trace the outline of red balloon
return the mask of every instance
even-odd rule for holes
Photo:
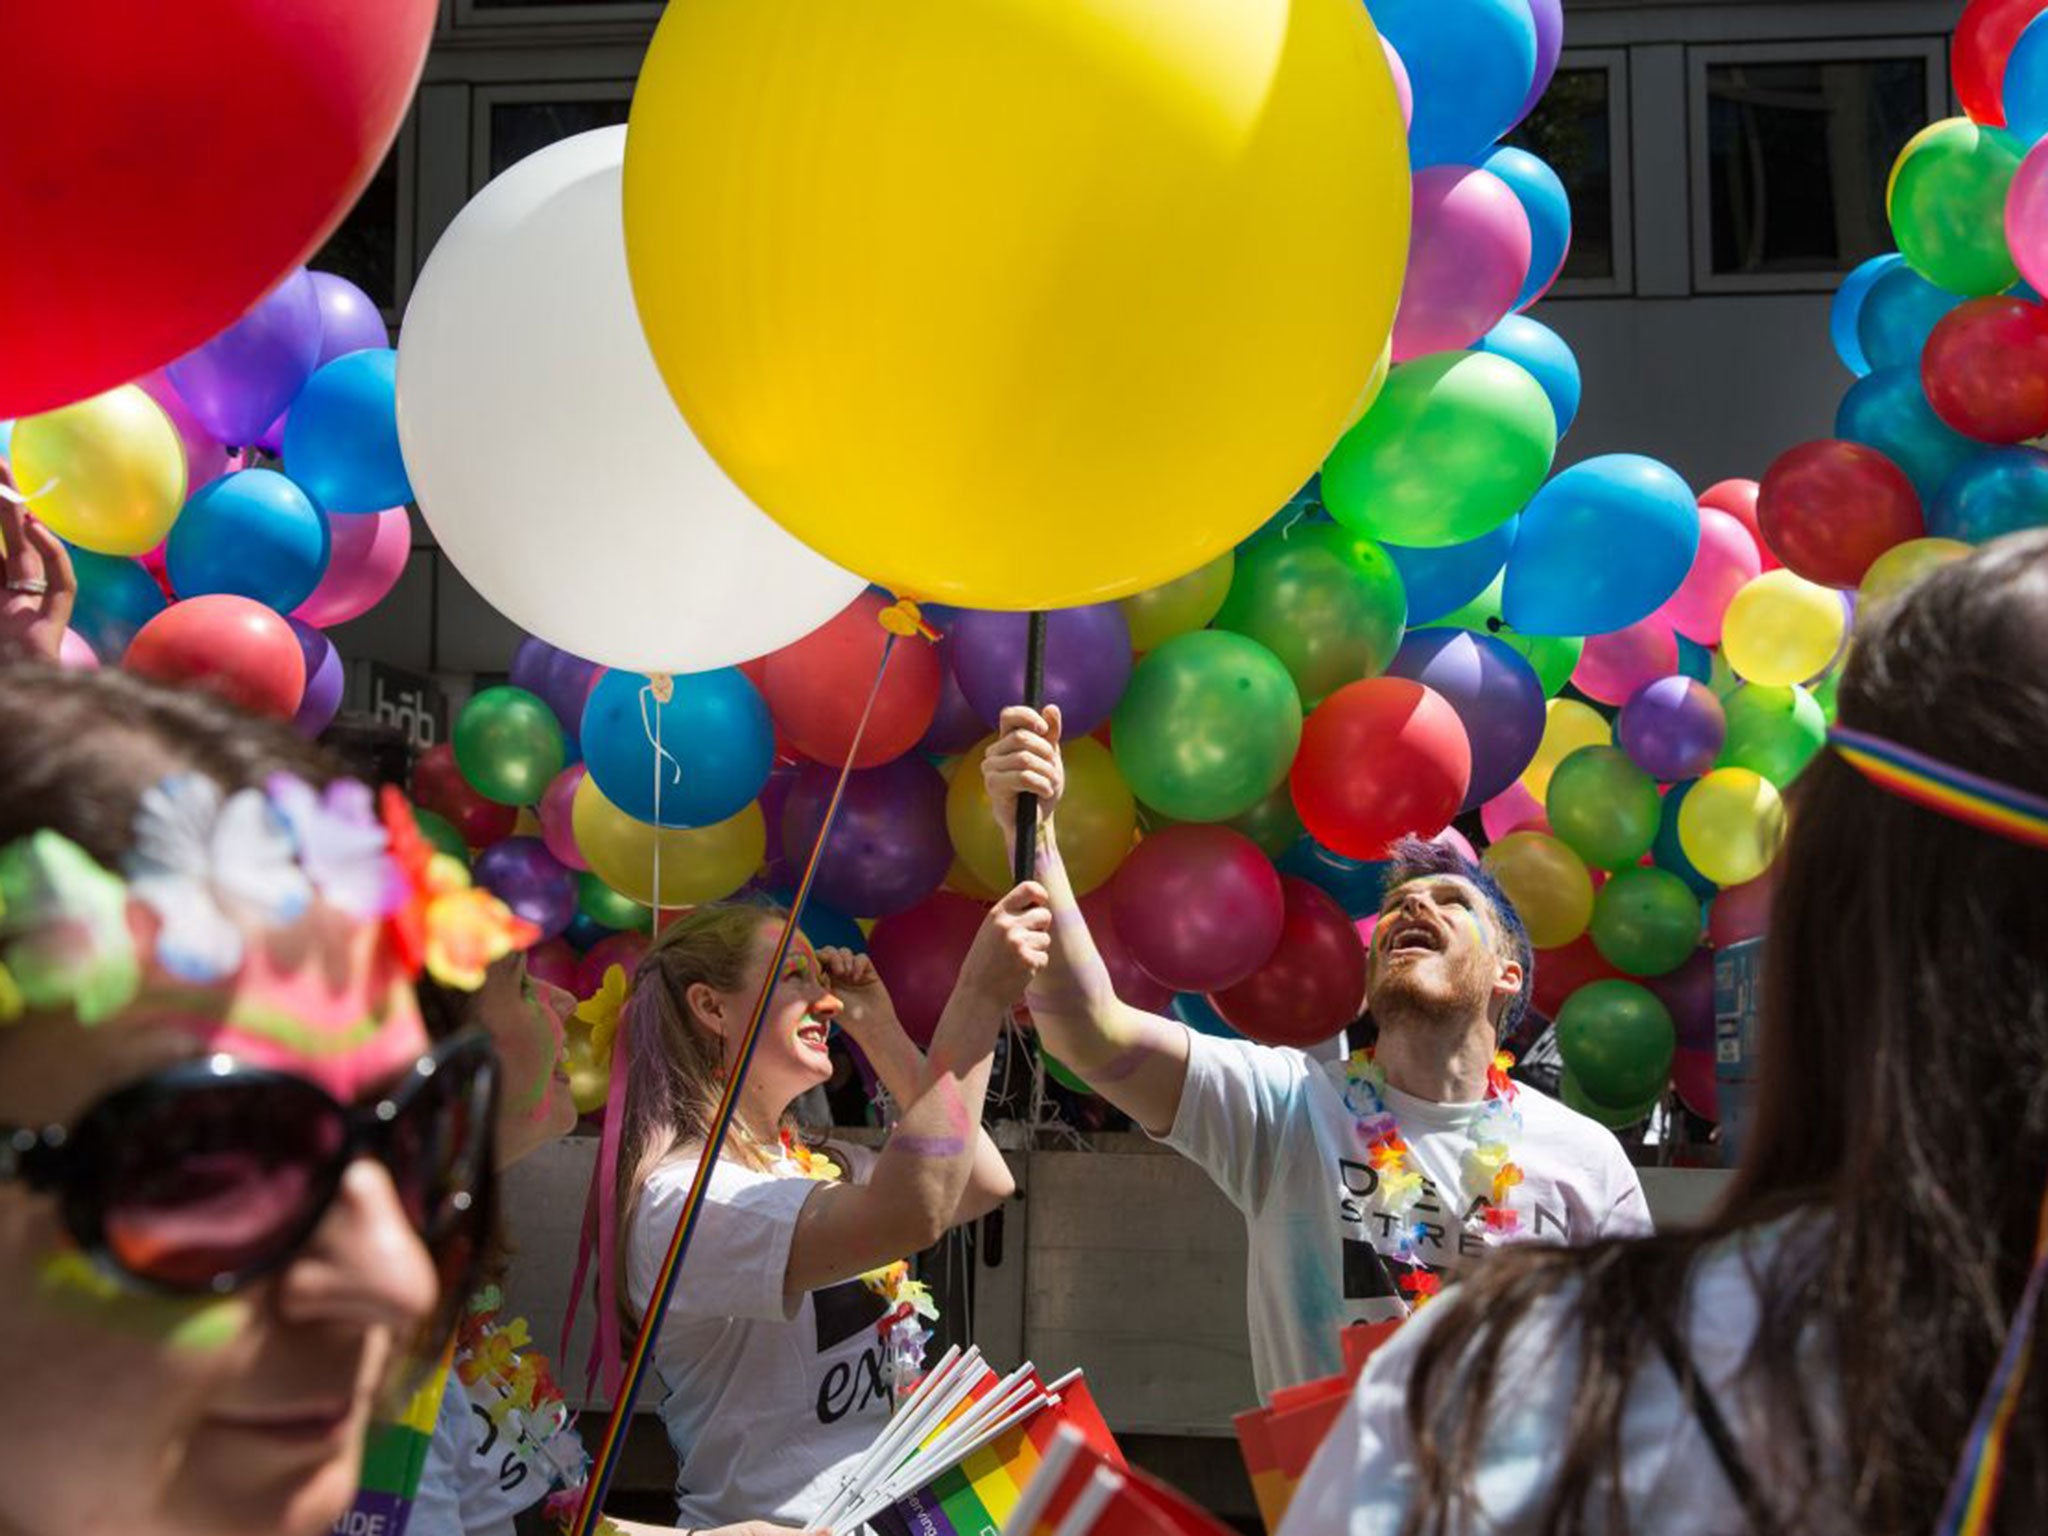
[[[1241,981],[1271,957],[1284,929],[1284,902],[1281,878],[1259,848],[1244,835],[1221,825],[1188,823],[1169,826],[1143,839],[1126,859],[1107,888],[1122,942],[1155,982],[1175,992],[1213,992]]]
[[[511,836],[518,817],[518,808],[489,801],[468,784],[457,765],[451,743],[443,742],[428,749],[417,761],[412,773],[412,798],[418,806],[441,815],[454,825],[468,846],[477,850]]]
[[[1600,954],[1588,933],[1559,948],[1536,951],[1534,957],[1535,972],[1531,1000],[1536,1011],[1553,1020],[1566,999],[1581,987],[1594,981],[1622,978],[1622,973]]]
[[[1781,455],[1765,474],[1758,505],[1759,520],[1765,539],[1789,569],[1815,583],[1846,589],[1856,589],[1872,562],[1895,545],[1925,536],[1925,521],[1917,493],[1903,470],[1880,450],[1843,440],[1827,439],[1800,444]]]
[[[1757,545],[1764,570],[1780,568],[1782,563],[1770,549],[1763,536],[1759,523],[1757,506],[1761,488],[1757,481],[1744,478],[1734,478],[1717,482],[1698,497],[1700,507],[1717,509],[1734,517],[1744,525]]]
[[[1175,993],[1152,977],[1141,966],[1116,922],[1112,886],[1105,886],[1080,899],[1080,910],[1109,975],[1117,999],[1132,1007],[1156,1014],[1166,1014]]]
[[[1951,45],[1952,73],[1958,101],[1971,121],[1990,127],[2005,127],[2006,120],[2002,97],[2005,68],[2020,34],[2042,9],[2041,0],[1970,0],[1958,23]]]
[[[1236,985],[1212,994],[1210,1000],[1227,1023],[1249,1038],[1268,1044],[1306,1048],[1326,1042],[1345,1028],[1363,1010],[1366,978],[1366,952],[1353,922],[1335,900],[1313,884],[1295,877],[1283,877],[1285,920],[1279,944],[1265,964]]]
[[[581,999],[596,995],[602,988],[606,972],[614,965],[621,967],[629,981],[652,943],[648,935],[635,931],[623,931],[609,935],[595,944],[580,958],[572,991]]]
[[[906,911],[877,921],[868,938],[867,953],[888,992],[908,1036],[922,1048],[928,1048],[945,1006],[959,978],[960,970],[989,909],[986,904],[942,890]]]
[[[1471,747],[1464,727],[1453,707],[1428,686],[1403,678],[1381,677],[1350,684],[1328,697],[1306,720],[1290,778],[1296,812],[1319,844],[1345,857],[1369,861],[1385,859],[1391,844],[1403,835],[1434,836],[1456,815],[1471,781]]]
[[[1930,405],[1944,422],[1958,432],[1981,441],[2000,444],[2020,443],[2048,432],[2048,309],[2018,298],[1995,296],[1966,301],[1943,317],[1932,332],[1922,354],[1922,380]]]
[[[435,0],[240,0],[92,0],[88,5],[10,5],[6,26],[7,89],[0,93],[0,142],[6,143],[9,238],[0,253],[0,418],[37,413],[115,387],[179,357],[231,324],[324,242],[367,185],[398,131],[423,64],[438,7]]]
[[[1723,889],[1710,904],[1708,920],[1710,944],[1717,949],[1727,948],[1742,941],[1762,936],[1768,925],[1773,895],[1772,875],[1768,874],[1742,885]]]
[[[1672,1081],[1679,1098],[1694,1114],[1711,1121],[1719,1121],[1718,1091],[1715,1054],[1712,1050],[1680,1049],[1673,1056]]]
[[[212,594],[175,602],[139,629],[125,656],[123,664],[136,673],[167,683],[192,684],[251,712],[291,720],[302,701],[306,681],[304,657],[297,638],[286,620],[268,607],[240,595]]]
[[[526,971],[531,978],[579,996],[579,974],[582,958],[564,939],[556,938],[543,941],[526,951]]]
[[[818,630],[764,659],[758,680],[782,739],[804,756],[838,768],[846,761],[889,640],[878,616],[892,604],[882,595],[868,591]],[[853,766],[864,769],[888,762],[913,749],[932,722],[940,696],[943,669],[936,646],[916,637],[897,641]]]

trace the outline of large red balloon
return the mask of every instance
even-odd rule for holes
[[[1363,1009],[1366,977],[1366,952],[1356,927],[1338,903],[1315,885],[1295,877],[1283,877],[1285,919],[1280,942],[1267,962],[1235,986],[1212,994],[1211,1001],[1225,1020],[1245,1036],[1268,1044],[1306,1048],[1325,1042],[1344,1029]]]
[[[2048,308],[2018,298],[1995,296],[1966,301],[1943,317],[1932,332],[1922,354],[1922,382],[1931,407],[1946,424],[1964,435],[1989,443],[2014,444],[2048,433]]]
[[[1109,974],[1116,998],[1132,1007],[1159,1015],[1167,1012],[1175,992],[1147,973],[1123,936],[1114,910],[1113,884],[1097,889],[1079,900],[1081,911],[1092,939]]]
[[[1717,509],[1734,517],[1744,525],[1757,545],[1764,570],[1779,568],[1781,563],[1765,541],[1759,524],[1757,506],[1761,488],[1756,480],[1732,477],[1712,485],[1698,497],[1700,507]]]
[[[1601,955],[1588,933],[1559,948],[1535,951],[1531,1001],[1536,1011],[1553,1020],[1566,999],[1581,987],[1595,981],[1621,978],[1623,974]]]
[[[1290,779],[1295,808],[1317,843],[1347,858],[1371,861],[1386,858],[1390,844],[1404,835],[1434,836],[1456,815],[1471,781],[1471,747],[1465,728],[1450,703],[1426,685],[1403,678],[1381,677],[1350,684],[1328,697],[1306,720]]]
[[[323,243],[368,184],[398,130],[422,67],[438,7],[435,0],[81,0],[77,3],[9,5],[3,34],[7,81],[0,98],[9,237],[0,243],[0,418],[37,413],[118,386],[180,356],[227,327]]]
[[[1260,849],[1241,833],[1219,825],[1190,823],[1169,826],[1145,838],[1127,857],[1108,888],[1121,941],[1153,980],[1177,992],[1210,992],[1237,983],[1270,958],[1283,930],[1284,908],[1281,879]]]
[[[1847,589],[1857,588],[1872,562],[1899,543],[1925,536],[1925,521],[1917,493],[1903,470],[1880,450],[1835,438],[1801,444],[1781,454],[1766,473],[1757,508],[1765,540],[1790,570],[1812,582]]]
[[[1971,121],[1990,127],[2003,127],[2007,123],[2002,98],[2004,73],[2012,50],[2021,33],[2042,9],[2041,0],[1970,0],[1959,21],[1951,45],[1952,73],[1958,101]]]
[[[287,621],[265,605],[241,596],[213,593],[176,602],[148,621],[136,634],[123,660],[129,670],[167,683],[195,685],[253,713],[291,720],[302,701],[306,681],[304,657],[297,638]]]
[[[868,955],[888,993],[907,1035],[922,1048],[928,1048],[945,1006],[956,985],[966,957],[990,907],[985,904],[943,889],[904,912],[878,920],[868,937]]]
[[[806,757],[836,767],[845,763],[890,637],[878,618],[890,604],[887,598],[869,591],[816,631],[764,659],[757,676],[782,741]],[[911,751],[931,724],[941,695],[942,665],[936,645],[915,637],[897,641],[853,766],[859,768],[878,766]]]
[[[413,802],[448,819],[471,849],[485,848],[511,835],[517,822],[518,808],[486,799],[466,781],[456,762],[452,744],[445,741],[425,751],[414,766],[411,784]]]

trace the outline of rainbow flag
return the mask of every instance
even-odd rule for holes
[[[1229,1529],[1169,1486],[1108,1458],[1065,1431],[1049,1449],[1042,1470],[1017,1511],[1007,1536],[1056,1536],[1063,1531],[1078,1530],[1085,1536],[1232,1536]]]
[[[360,1487],[353,1506],[332,1525],[333,1536],[403,1536],[421,1481],[452,1360],[453,1343],[448,1352],[428,1373],[397,1419],[371,1424],[366,1440]]]
[[[1123,1468],[1123,1458],[1084,1379],[1078,1374],[1053,1388],[1060,1399],[873,1518],[870,1524],[882,1536],[979,1536],[1001,1530],[1062,1427],[1078,1432],[1086,1446],[1111,1465]]]

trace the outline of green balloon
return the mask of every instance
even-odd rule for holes
[[[1216,559],[1177,579],[1122,599],[1120,605],[1128,624],[1133,652],[1142,655],[1175,636],[1204,628],[1214,617],[1231,587],[1234,569],[1234,552],[1226,551]]]
[[[1716,767],[1741,767],[1753,770],[1780,790],[1788,789],[1825,745],[1828,715],[1816,697],[1801,685],[1777,687],[1749,684],[1735,691],[1723,704],[1728,730]]]
[[[1229,820],[1226,824],[1247,837],[1269,857],[1277,860],[1295,846],[1306,831],[1295,808],[1290,786],[1284,778],[1275,789],[1249,810]]]
[[[607,929],[651,933],[653,928],[653,914],[651,909],[618,892],[592,872],[577,873],[578,909],[582,915]]]
[[[1505,621],[1501,610],[1504,575],[1498,576],[1487,589],[1464,606],[1422,627],[1455,627],[1494,636],[1524,656],[1536,672],[1546,697],[1555,697],[1567,685],[1580,660],[1585,642],[1581,637],[1526,636]]]
[[[1133,793],[1146,805],[1178,821],[1225,821],[1252,809],[1286,779],[1301,737],[1301,702],[1286,668],[1270,650],[1247,637],[1224,631],[1200,631],[1168,640],[1138,663],[1114,716],[1112,740],[1117,763]]]
[[[1556,417],[1542,388],[1525,369],[1501,356],[1447,351],[1395,366],[1370,410],[1340,440],[1321,469],[1323,503],[1337,521],[1371,537],[1405,547],[1443,547],[1470,541],[1494,529],[1523,507],[1542,484],[1556,451]]]
[[[1999,294],[2017,282],[2018,275],[2007,241],[2004,216],[2008,193],[2023,152],[2011,136],[1958,118],[1933,125],[1911,141],[1900,158],[1889,197],[1889,214],[1896,242],[1907,263],[1925,279],[1948,292],[1974,297]]]
[[[1590,1099],[1609,1107],[1640,1105],[1660,1094],[1668,1081],[1675,1048],[1675,1027],[1666,1006],[1647,989],[1629,980],[1596,980],[1578,989],[1565,1000],[1555,1021],[1558,1043],[1567,1070]]]
[[[461,834],[452,822],[439,814],[419,807],[414,807],[413,815],[420,832],[438,850],[449,855],[468,867],[471,861],[471,854]]]
[[[552,780],[563,770],[567,758],[563,731],[551,708],[537,696],[519,687],[499,686],[478,692],[464,707],[454,724],[452,745],[457,764],[466,781],[482,796],[497,803],[518,806],[537,804]]]
[[[1824,720],[1830,725],[1835,723],[1839,707],[1838,698],[1842,669],[1839,665],[1823,677],[1813,690],[1814,700],[1821,710]]]
[[[1688,961],[1702,940],[1703,910],[1699,899],[1679,875],[1660,868],[1635,867],[1618,871],[1609,878],[1595,898],[1590,930],[1595,947],[1611,964],[1633,977],[1653,977],[1667,974]]]
[[[1635,864],[1653,845],[1660,820],[1661,801],[1655,780],[1632,762],[1621,748],[1591,745],[1570,754],[1555,768],[1546,797],[1546,812],[1556,835],[1592,866],[1615,871]]]
[[[1568,1066],[1561,1074],[1560,1097],[1565,1106],[1592,1119],[1611,1130],[1618,1131],[1628,1129],[1648,1119],[1662,1098],[1661,1091],[1636,1106],[1618,1109],[1603,1105],[1588,1095]]]
[[[1407,615],[1406,594],[1398,568],[1380,545],[1335,523],[1305,523],[1262,537],[1240,550],[1230,591],[1214,621],[1217,628],[1242,634],[1264,645],[1277,655],[1295,682],[1305,709],[1313,709],[1338,688],[1382,673],[1401,644]]]

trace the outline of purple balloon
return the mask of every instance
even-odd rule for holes
[[[945,818],[946,784],[937,769],[914,752],[884,765],[851,773],[813,888],[819,902],[855,917],[887,917],[915,906],[943,883],[954,856]],[[831,766],[807,762],[798,768],[782,814],[783,850],[797,873],[814,847],[839,770]]]
[[[1559,62],[1564,37],[1564,20],[1562,12],[1562,0],[1530,0],[1530,8],[1535,27],[1537,50],[1535,71],[1528,94],[1517,116],[1522,119],[1531,112],[1549,87]]]
[[[287,618],[301,649],[307,679],[301,703],[293,721],[295,728],[309,738],[318,736],[333,720],[341,705],[346,679],[343,662],[335,646],[321,630],[296,618]]]
[[[1129,679],[1134,661],[1127,621],[1116,603],[1055,610],[1047,614],[1044,700],[1061,707],[1064,735],[1070,738],[1089,734],[1111,717]],[[1025,613],[961,610],[949,634],[954,674],[965,698],[989,730],[996,726],[1002,709],[1023,701],[1029,617]]]
[[[1654,778],[1668,783],[1694,778],[1712,769],[1725,741],[1726,723],[1723,705],[1710,687],[1688,676],[1675,675],[1649,681],[1636,689],[1623,706],[1617,720],[1617,740],[1631,761]]]
[[[322,328],[316,368],[352,351],[387,348],[391,345],[388,330],[377,306],[361,288],[339,275],[316,271],[309,274],[318,296]]]
[[[931,725],[918,743],[917,751],[939,756],[952,756],[967,751],[988,733],[989,727],[967,699],[953,671],[951,663],[951,640],[941,643],[942,675],[940,699]]]
[[[509,668],[509,684],[535,694],[550,706],[570,741],[577,741],[586,701],[604,667],[559,649],[537,637],[529,636],[519,644]]]
[[[1714,967],[1712,953],[1702,947],[1676,970],[1640,982],[1664,1003],[1676,1026],[1678,1048],[1682,1050],[1712,1050],[1715,1045]]]
[[[300,267],[226,330],[167,367],[167,374],[201,423],[225,445],[246,446],[258,443],[267,428],[288,409],[313,371],[319,357],[322,323],[318,292],[308,273]]]
[[[1472,774],[1462,811],[1472,810],[1509,788],[1533,759],[1544,734],[1546,700],[1542,684],[1528,660],[1495,636],[1458,629],[1425,628],[1408,633],[1385,675],[1422,682],[1449,702],[1465,727],[1471,746]]]
[[[794,765],[778,765],[773,768],[757,800],[765,822],[766,846],[763,868],[752,883],[761,891],[794,890],[801,876],[801,865],[791,863],[783,833],[783,815],[796,781],[797,769]]]
[[[478,856],[473,870],[475,882],[496,894],[516,915],[539,928],[543,939],[556,937],[566,930],[577,913],[578,891],[575,875],[550,854],[542,839],[535,837],[512,837],[495,844]]]

